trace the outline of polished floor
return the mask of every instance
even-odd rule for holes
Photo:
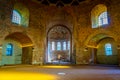
[[[12,66],[4,66],[0,67],[0,80],[120,80],[120,67],[114,66],[102,66],[104,65],[96,66],[90,66],[86,65],[78,66],[62,66],[58,65],[54,66],[47,66],[31,65],[16,65]]]

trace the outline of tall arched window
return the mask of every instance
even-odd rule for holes
[[[18,2],[19,3],[14,4],[14,7],[12,17],[12,22],[16,24],[19,24],[20,26],[27,27],[29,26],[29,11],[27,7],[23,4]],[[21,5],[22,7],[23,8],[20,7]]]
[[[63,42],[63,50],[66,50],[66,42]]]
[[[55,50],[55,42],[52,42],[52,50]]]
[[[108,15],[107,11],[107,7],[103,4],[99,4],[97,5],[92,9],[91,14],[92,28],[96,28],[104,26],[104,25],[108,24],[108,17],[107,13]]]
[[[106,55],[112,55],[112,47],[110,43],[106,43],[108,44],[105,44],[105,51]]]
[[[57,50],[61,50],[61,42],[57,42]]]
[[[17,24],[21,24],[21,17],[19,13],[15,10],[13,10],[12,21],[12,22]]]
[[[7,43],[6,50],[6,55],[8,56],[12,56],[13,50],[13,46],[10,42],[8,45]]]
[[[108,22],[107,12],[103,12],[99,15],[98,19],[99,23],[99,26],[101,26],[109,23]]]
[[[70,41],[69,40],[67,45],[68,47],[68,51],[70,48]]]

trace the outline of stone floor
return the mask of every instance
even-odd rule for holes
[[[114,66],[84,66],[86,65],[78,66],[59,66],[61,65],[55,66],[38,66],[34,65],[36,66],[30,65],[17,65],[15,66],[6,66],[0,67],[0,80],[120,80],[120,67]]]

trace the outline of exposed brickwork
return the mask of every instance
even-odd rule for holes
[[[0,45],[2,45],[5,38],[7,36],[12,33],[17,32],[23,33],[24,34],[28,36],[31,40],[33,44],[33,61],[41,62],[40,59],[41,61],[40,57],[45,57],[47,41],[47,31],[52,27],[55,25],[60,24],[66,26],[71,30],[72,34],[72,43],[73,41],[72,48],[72,53],[76,55],[76,63],[79,64],[88,64],[89,62],[90,57],[91,53],[89,49],[86,53],[84,50],[88,45],[91,46],[96,47],[96,42],[93,42],[92,44],[92,38],[97,35],[103,33],[107,34],[108,36],[105,37],[112,37],[119,46],[120,44],[120,36],[119,38],[120,32],[120,27],[119,29],[120,23],[120,7],[119,0],[103,0],[105,1],[98,0],[94,0],[90,2],[81,3],[80,5],[76,6],[66,6],[62,8],[58,8],[55,6],[46,6],[36,3],[30,1],[29,3],[26,1],[18,1],[18,3],[22,3],[23,4],[28,8],[30,16],[29,19],[29,25],[28,27],[18,26],[14,24],[13,25],[11,21],[12,13],[12,9],[14,8],[14,4],[17,2],[10,0],[4,0],[0,1]],[[107,7],[108,14],[110,18],[110,25],[106,26],[105,28],[93,29],[92,30],[91,17],[91,11],[94,6],[102,3],[104,3]],[[26,37],[23,37],[20,39],[24,39]]]

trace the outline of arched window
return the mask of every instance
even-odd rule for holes
[[[108,20],[108,14],[107,16],[108,12],[107,14],[107,9],[106,5],[102,4],[99,4],[97,5],[92,9],[91,14],[92,28],[96,28],[104,26],[109,23]]]
[[[57,42],[57,50],[61,50],[61,42]]]
[[[100,14],[98,18],[99,24],[99,26],[101,26],[109,23],[108,22],[107,12],[104,12]]]
[[[13,46],[10,42],[8,45],[7,43],[6,50],[6,55],[8,56],[12,56],[13,50]]]
[[[28,27],[29,25],[29,11],[27,7],[25,7],[27,6],[19,2],[15,4],[14,5],[12,17],[12,22],[19,25],[19,26]],[[23,8],[20,7],[21,5],[22,7]]]
[[[12,22],[17,24],[21,24],[21,17],[19,13],[15,10],[13,10],[12,21]]]
[[[112,47],[110,43],[106,43],[108,44],[105,44],[105,51],[106,55],[112,55]]]
[[[66,42],[63,42],[63,50],[66,50]]]
[[[55,42],[52,42],[52,50],[55,50]]]
[[[70,48],[70,41],[69,40],[67,45],[68,47],[68,51]]]

